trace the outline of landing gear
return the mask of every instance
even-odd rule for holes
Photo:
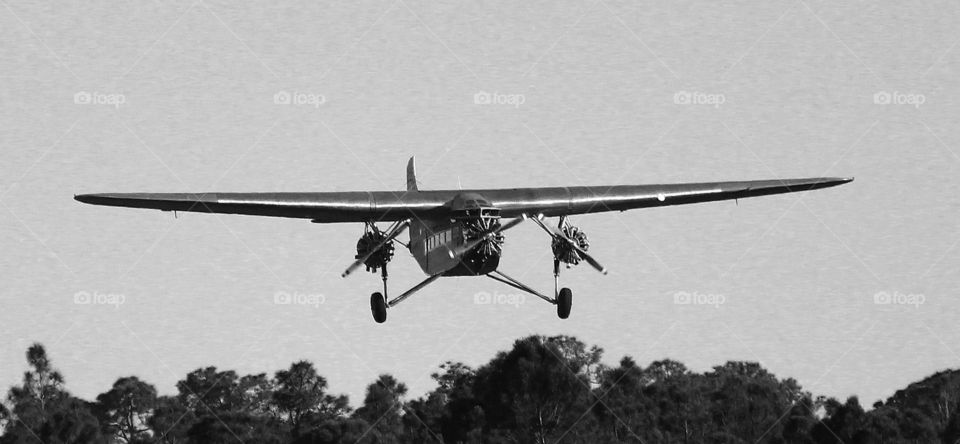
[[[371,295],[370,301],[371,309],[374,319],[378,323],[382,323],[386,321],[387,315],[387,307],[385,298],[380,292],[376,292]]]
[[[547,297],[526,285],[498,271],[494,271],[486,276],[520,290],[538,297],[557,306],[557,314],[560,319],[568,319],[572,306],[572,291],[568,288],[559,288],[560,263],[565,263],[568,268],[584,260],[601,273],[606,274],[607,270],[585,251],[590,247],[586,235],[576,227],[568,224],[565,216],[561,216],[557,228],[549,227],[542,221],[544,215],[539,215],[532,220],[551,236],[551,247],[554,254],[553,269],[555,285],[553,298]]]
[[[562,288],[556,298],[557,312],[559,318],[563,319],[567,319],[570,314],[572,303],[572,291],[568,288]]]
[[[383,293],[378,292],[372,293],[370,301],[372,314],[376,323],[382,323],[386,321],[388,304],[386,299],[388,274],[387,267],[388,262],[392,259],[394,251],[393,240],[403,232],[409,225],[409,220],[395,222],[385,231],[381,231],[374,222],[366,222],[364,233],[357,244],[357,254],[353,263],[342,273],[342,277],[346,277],[362,265],[366,267],[367,271],[374,272],[380,271],[383,284]]]

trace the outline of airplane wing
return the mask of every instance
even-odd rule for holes
[[[593,213],[726,200],[827,188],[850,182],[853,178],[807,178],[795,179],[649,185],[630,185],[472,190],[414,190],[403,191],[270,193],[114,193],[77,195],[74,199],[89,204],[190,212],[201,212],[311,219],[317,223],[337,222],[395,221],[413,218],[427,219],[441,216],[449,209],[448,205],[457,194],[476,193],[495,207],[500,208],[503,217],[517,217],[523,214],[553,216]]]
[[[850,182],[854,178],[806,178],[794,179],[647,185],[590,186],[582,187],[517,189],[508,191],[480,192],[499,208],[503,216],[518,216],[523,213],[530,214],[542,213],[546,216],[558,216],[613,211],[624,211],[632,209],[689,204],[813,190],[835,186]]]

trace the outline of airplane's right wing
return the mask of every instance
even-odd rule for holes
[[[793,179],[647,185],[592,186],[545,188],[526,188],[507,190],[475,190],[480,194],[489,199],[493,205],[501,209],[501,215],[513,218],[522,214],[556,216],[615,211],[716,201],[813,190],[835,186],[850,182],[853,178],[804,178]]]

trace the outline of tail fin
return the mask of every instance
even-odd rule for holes
[[[415,161],[415,157],[411,157],[408,162],[407,169],[406,183],[408,191],[417,191],[418,189],[416,181]]]

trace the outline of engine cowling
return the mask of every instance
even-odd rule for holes
[[[561,262],[571,265],[577,265],[582,259],[579,253],[564,239],[554,238],[551,245],[555,258]],[[589,248],[589,241],[585,232],[575,226],[569,225],[564,225],[561,230],[567,238],[571,239],[579,247],[586,252]]]
[[[485,217],[479,217],[465,220],[463,224],[465,232],[466,241],[469,242],[483,235],[491,230],[497,229],[500,225],[499,218]],[[483,257],[500,256],[502,245],[504,241],[504,237],[502,233],[498,233],[488,237],[481,242],[474,251]]]
[[[373,272],[377,272],[381,267],[385,267],[387,263],[391,260],[394,254],[394,247],[392,239],[386,243],[378,250],[368,257],[364,264],[367,271]],[[378,231],[368,231],[357,241],[357,254],[354,259],[359,259],[367,255],[374,248],[385,239],[385,233]]]

